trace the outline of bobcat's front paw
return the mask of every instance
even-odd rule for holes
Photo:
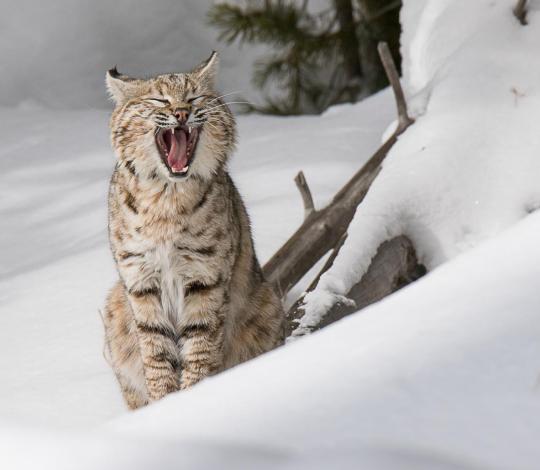
[[[171,377],[163,378],[165,377],[160,377],[155,379],[149,378],[147,380],[147,384],[149,397],[151,401],[156,401],[161,399],[166,395],[177,391],[181,389],[180,385],[180,381],[175,377]]]

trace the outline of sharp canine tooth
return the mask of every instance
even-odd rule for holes
[[[174,128],[172,128],[172,133],[174,136]]]

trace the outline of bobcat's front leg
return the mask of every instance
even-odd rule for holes
[[[160,289],[154,286],[143,287],[138,286],[128,289],[128,297],[134,316],[148,393],[151,400],[158,400],[167,394],[179,390],[180,385],[178,369],[179,365],[178,351],[176,341],[176,335],[173,327],[162,312]]]
[[[185,288],[185,299],[183,317],[183,323],[180,334],[180,340],[182,363],[182,370],[181,389],[185,389],[193,385],[202,379],[219,371],[223,363],[224,323],[229,302],[227,296],[225,286],[220,280],[213,283],[206,283],[199,281],[191,281]]]

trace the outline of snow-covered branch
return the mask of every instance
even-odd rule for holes
[[[425,272],[425,268],[418,263],[414,247],[408,238],[400,236],[386,242],[381,245],[371,263],[368,272],[351,289],[344,300],[335,304],[323,317],[310,324],[309,318],[304,318],[303,297],[298,300],[289,311],[287,317],[287,324],[286,337],[298,337],[320,329],[357,311],[383,298],[422,276]],[[331,267],[335,255],[332,260],[322,272],[326,271]],[[317,284],[310,286],[309,292]]]
[[[306,217],[300,227],[263,267],[265,277],[272,282],[283,296],[329,251],[335,249],[346,232],[356,210],[380,170],[382,162],[400,134],[414,122],[408,115],[406,102],[399,80],[397,70],[387,45],[382,42],[379,52],[397,103],[399,124],[395,132],[375,153],[367,162],[335,196],[328,206],[320,210],[314,211],[313,200],[303,174],[297,176],[295,180],[303,198]]]

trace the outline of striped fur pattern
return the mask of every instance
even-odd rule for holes
[[[226,169],[227,160],[235,146],[235,120],[227,106],[213,89],[217,58],[214,52],[211,58],[188,74],[168,74],[145,80],[133,79],[112,71],[107,76],[108,88],[116,104],[110,123],[111,139],[118,161],[111,180],[109,196],[109,229],[110,245],[120,278],[108,295],[104,317],[106,340],[110,361],[128,406],[134,409],[161,398],[166,394],[189,387],[206,377],[272,349],[281,343],[284,314],[280,300],[269,283],[264,280],[253,246],[248,216],[241,198]],[[199,140],[187,176],[179,179],[171,175],[156,147],[155,134],[160,128],[179,124],[173,111],[179,107],[189,110],[188,124],[198,128]]]

